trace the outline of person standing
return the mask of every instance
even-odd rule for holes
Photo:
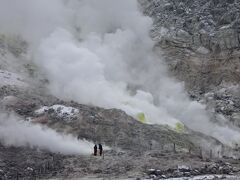
[[[99,144],[99,152],[100,156],[102,156],[103,150],[102,146],[103,145]]]
[[[94,156],[97,156],[97,145],[95,143],[94,150]]]

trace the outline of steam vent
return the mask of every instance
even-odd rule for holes
[[[0,180],[166,180],[216,180],[221,179],[240,180],[240,0],[50,0],[0,0]]]

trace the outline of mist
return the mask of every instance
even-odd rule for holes
[[[64,5],[62,1],[56,0],[50,0],[52,1],[44,0],[39,0],[35,1],[29,0],[20,0],[22,1],[14,0],[0,0],[0,29],[1,33],[11,35],[19,35],[25,40],[32,43],[30,45],[37,45],[42,38],[48,36],[55,28],[57,26],[66,22],[65,17],[65,9]]]
[[[148,17],[143,16],[139,9],[137,0],[78,0],[66,1],[60,0],[54,0],[50,2],[45,0],[23,0],[20,2],[13,0],[6,1],[0,0],[0,24],[4,26],[3,30],[14,29],[15,33],[20,35],[27,40],[30,44],[34,44],[33,49],[30,48],[29,53],[32,53],[34,63],[36,63],[40,71],[50,82],[48,88],[51,93],[62,99],[69,100],[74,100],[80,103],[89,104],[107,108],[116,108],[121,109],[135,118],[140,113],[144,113],[146,118],[147,123],[158,124],[166,124],[174,128],[177,122],[182,122],[194,130],[199,131],[216,138],[229,145],[233,142],[239,142],[240,138],[239,129],[233,129],[229,127],[223,127],[213,123],[210,120],[211,115],[206,111],[204,105],[190,100],[184,89],[184,84],[169,76],[166,64],[163,58],[153,52],[154,43],[149,36],[149,31],[152,25],[152,20]],[[11,8],[13,8],[13,13],[5,10]]]
[[[91,154],[93,145],[91,142],[86,141],[77,139],[70,135],[60,134],[53,130],[43,126],[25,121],[12,114],[0,113],[0,142],[6,146],[13,146],[17,147],[22,146],[41,149],[42,150],[47,150],[56,153],[68,154],[72,155],[73,154],[77,154],[86,155]]]

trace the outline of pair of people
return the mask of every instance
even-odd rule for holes
[[[100,143],[98,146],[99,151],[99,155],[102,156],[103,150],[102,145]],[[97,156],[97,145],[95,143],[94,150],[94,156]]]

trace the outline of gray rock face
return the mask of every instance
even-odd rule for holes
[[[204,53],[212,52],[215,53],[219,53],[225,50],[230,50],[240,47],[240,2],[235,0],[194,0],[190,1],[186,0],[139,0],[139,1],[143,8],[144,13],[152,17],[154,21],[154,26],[152,30],[152,37],[160,42],[160,43],[178,47],[188,48],[197,51],[204,48]]]
[[[240,70],[240,65],[239,61],[240,55],[239,51],[240,15],[240,2],[232,0],[213,0],[209,1],[205,0],[182,1],[172,0],[139,0],[143,12],[152,18],[154,23],[151,33],[150,33],[156,42],[156,47],[160,46],[163,55],[169,65],[169,69],[172,74],[180,80],[185,82],[186,88],[190,91],[196,91],[201,94],[207,93],[225,82],[230,83],[240,83],[240,78],[239,74]]]
[[[239,117],[240,109],[239,89],[240,79],[240,55],[239,51],[240,43],[240,2],[235,0],[194,0],[190,1],[186,0],[139,0],[142,10],[145,14],[153,19],[153,27],[150,34],[156,43],[155,51],[161,51],[172,75],[181,81],[184,81],[185,86],[193,100],[200,101],[206,104],[209,111],[216,115],[212,120],[224,126],[235,126],[239,127],[240,121]]]

